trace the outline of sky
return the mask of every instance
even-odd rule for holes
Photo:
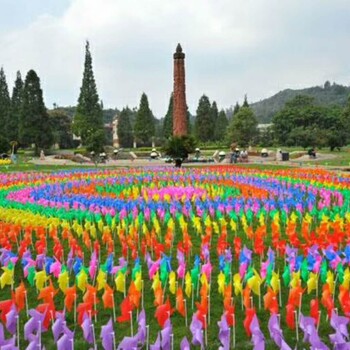
[[[54,102],[60,106],[76,105],[81,85],[86,40],[90,41],[95,77],[100,98],[106,107],[138,106],[142,92],[147,94],[152,111],[157,118],[163,117],[166,113],[173,84],[173,67],[172,56],[177,44],[181,43],[186,56],[186,85],[187,103],[191,113],[195,114],[199,99],[204,93],[221,108],[228,108],[238,102],[242,102],[246,93],[250,102],[255,102],[270,96],[286,88],[301,88],[323,84],[327,80],[349,86],[350,82],[350,41],[349,28],[350,8],[348,0],[113,0],[0,0],[0,65],[4,68],[11,91],[18,69],[22,72],[23,78],[29,69],[34,69],[40,77],[46,106],[51,109]]]

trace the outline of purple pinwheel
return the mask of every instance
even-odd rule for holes
[[[144,345],[144,344],[146,340],[147,333],[146,326],[146,316],[144,308],[140,313],[138,317],[138,330],[136,334],[137,339],[140,344]]]
[[[54,338],[55,344],[62,333],[63,335],[64,330],[65,320],[65,314],[63,313],[56,312],[56,319],[53,325],[52,326],[52,331]]]
[[[30,336],[36,333],[43,330],[43,322],[45,318],[46,312],[42,314],[34,309],[30,309],[32,310],[29,310],[29,315],[32,317],[25,323],[24,328],[24,339],[29,340]]]
[[[349,336],[347,326],[349,322],[349,319],[346,317],[337,315],[337,314],[333,309],[332,313],[330,323],[332,327],[333,327],[335,331],[339,331],[344,337],[348,338]]]
[[[4,330],[2,323],[0,323],[0,348],[3,349],[10,349],[17,350],[17,347],[15,346],[16,340],[14,336],[8,339],[5,339]]]
[[[101,327],[101,332],[100,337],[102,340],[102,345],[105,350],[112,350],[114,347],[113,340],[114,336],[114,332],[112,319],[111,317],[107,324]]]
[[[163,329],[161,332],[161,346],[162,350],[170,350],[171,348],[171,335],[173,332],[171,323],[170,319],[168,319],[165,324]]]
[[[254,350],[264,350],[265,348],[265,338],[263,334],[260,329],[259,323],[256,315],[255,314],[250,325],[250,330],[252,334],[252,341],[254,345]]]
[[[73,255],[73,250],[71,249],[68,254],[67,259],[67,266],[70,271],[73,267],[74,260]]]
[[[84,313],[83,317],[83,321],[81,325],[83,332],[84,339],[89,343],[91,344],[94,342],[93,333],[93,325],[89,316],[87,313]]]
[[[30,334],[28,339],[29,341],[29,343],[26,349],[27,350],[35,350],[39,349],[41,350],[40,338],[40,334],[35,334],[37,335],[31,334]]]
[[[180,350],[190,350],[190,344],[186,336],[182,339],[182,340],[180,344]]]
[[[218,348],[221,350],[229,350],[230,348],[230,329],[227,323],[226,317],[225,313],[224,313],[221,318],[222,319],[218,322],[219,330],[219,336],[218,336],[220,341],[223,346]]]
[[[307,317],[300,314],[299,319],[299,324],[304,333],[304,342],[309,342],[311,346],[312,349],[323,350],[328,350],[329,348],[321,341],[316,329],[315,324],[315,320],[311,317]]]
[[[136,337],[135,336],[133,337],[124,337],[120,344],[119,345],[117,349],[118,350],[130,350],[137,349],[138,347],[138,341]],[[152,345],[151,348],[152,350]],[[105,349],[107,349],[106,347]],[[158,349],[160,350],[160,348]]]
[[[64,326],[63,334],[59,339],[57,343],[57,350],[74,350],[74,331],[70,331],[68,327]]]
[[[39,268],[37,269],[43,270],[45,265],[46,254],[38,254],[36,258],[36,266]]]
[[[268,323],[268,327],[271,337],[279,348],[283,350],[291,350],[291,349],[287,343],[285,342],[282,331],[279,324],[277,315],[276,314],[272,314],[270,318]]]
[[[190,325],[190,330],[192,334],[193,338],[192,339],[192,344],[198,346],[196,345],[204,346],[203,339],[202,327],[202,323],[197,319],[197,315],[195,314],[193,314],[192,321]]]
[[[150,350],[161,350],[161,343],[160,332],[158,332],[157,338],[154,344],[150,345]]]
[[[15,305],[12,305],[11,309],[6,315],[6,327],[7,329],[11,334],[15,334],[16,333],[18,318],[18,313],[16,308]]]

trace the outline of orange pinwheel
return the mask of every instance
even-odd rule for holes
[[[15,303],[19,311],[23,309],[25,306],[25,301],[26,289],[24,284],[23,281],[22,281],[19,286],[15,289],[14,297]]]
[[[49,286],[45,287],[41,289],[38,298],[38,300],[43,299],[43,302],[46,303],[53,303],[54,296],[57,294],[57,291],[53,286],[51,279],[50,282]]]
[[[299,307],[304,289],[299,286],[294,287],[296,288],[291,288],[289,294],[288,303],[293,304],[295,307]]]
[[[251,303],[250,296],[251,290],[247,284],[243,291],[243,304],[247,309],[251,307]]]
[[[268,287],[267,293],[265,294],[263,298],[264,300],[264,304],[265,310],[269,310],[271,314],[277,314],[278,312],[278,304],[276,294],[272,289],[273,288]]]
[[[163,291],[161,285],[159,285],[157,289],[154,292],[155,299],[154,301],[154,305],[156,306],[160,306],[163,302]]]
[[[83,301],[86,302],[93,303],[91,304],[99,303],[99,301],[97,298],[97,292],[96,288],[89,284],[86,285],[87,289],[83,297]]]
[[[325,283],[323,287],[321,302],[323,306],[327,309],[328,315],[329,319],[330,318],[332,314],[332,310],[334,309],[334,302],[332,297],[332,293],[330,287],[328,283]]]
[[[224,288],[224,308],[226,309],[231,305],[232,291],[232,285],[230,284]]]
[[[65,304],[66,309],[70,312],[72,309],[74,302],[75,301],[77,297],[76,287],[74,284],[74,286],[67,288],[64,293],[65,293],[64,306]]]
[[[110,308],[111,310],[114,306],[114,296],[113,289],[107,284],[106,283],[104,293],[102,297],[103,304],[105,309]]]
[[[137,308],[139,308],[141,293],[142,292],[138,291],[134,282],[135,281],[131,281],[131,283],[128,292],[129,298],[133,305]]]
[[[180,286],[177,290],[176,297],[176,308],[179,313],[184,317],[185,317],[185,310],[184,299],[183,292],[181,287]]]

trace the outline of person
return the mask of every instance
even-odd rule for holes
[[[312,159],[316,159],[316,152],[314,148],[310,148],[308,151],[309,158]]]
[[[268,150],[265,148],[264,147],[261,151],[261,157],[268,157]]]
[[[218,155],[219,155],[219,162],[221,162],[225,159],[226,155],[227,154],[223,151],[220,151]]]
[[[113,157],[115,161],[118,157],[119,150],[118,149],[114,149],[113,152]]]
[[[244,151],[241,151],[240,157],[243,163],[244,161],[245,163],[248,162],[248,153],[246,149],[242,150]]]
[[[45,155],[43,150],[41,150],[40,155],[40,160],[45,160]]]
[[[155,148],[153,148],[150,154],[150,158],[153,160],[157,159],[159,156],[159,155]]]
[[[238,147],[237,146],[233,152],[232,151],[231,158],[231,163],[237,163],[238,160],[240,156],[240,151]]]
[[[201,155],[201,153],[200,148],[196,148],[195,151],[195,159],[198,160],[199,160],[199,159]]]

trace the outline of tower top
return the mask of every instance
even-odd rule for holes
[[[179,42],[176,48],[176,52],[174,54],[174,59],[183,59],[185,58],[185,54],[183,53],[182,48],[180,44]]]

